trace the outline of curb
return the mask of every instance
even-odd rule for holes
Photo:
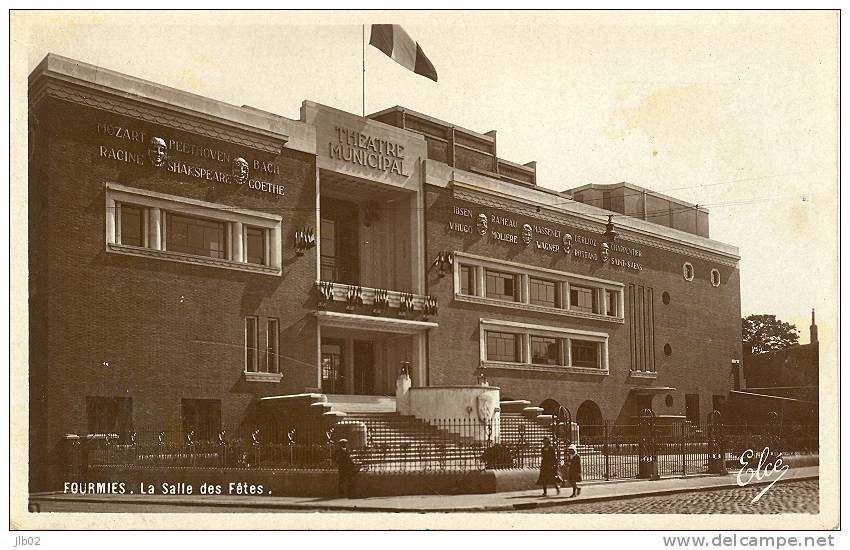
[[[138,505],[165,505],[187,507],[196,507],[200,506],[232,508],[267,509],[344,512],[423,513],[485,512],[527,510],[586,503],[591,503],[657,496],[661,496],[726,489],[738,486],[736,480],[718,485],[707,485],[607,495],[589,496],[578,500],[567,497],[557,497],[541,502],[534,501],[509,504],[487,505],[439,508],[414,508],[394,506],[371,506],[367,507],[314,504],[297,504],[261,502],[226,502],[218,501],[202,502],[182,500],[177,501],[160,498],[147,499]],[[63,502],[104,503],[115,502],[108,499],[86,497],[70,499],[47,494],[40,495],[30,495],[30,499]],[[781,480],[776,483],[818,479],[820,475],[804,475],[785,480]],[[747,486],[756,486],[769,485],[772,481],[753,481]]]

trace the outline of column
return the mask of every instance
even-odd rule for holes
[[[232,260],[236,262],[244,262],[243,247],[243,243],[244,231],[242,222],[232,222],[232,235],[233,255]]]
[[[148,247],[155,250],[162,250],[161,212],[160,208],[152,207],[148,209]]]
[[[115,200],[107,197],[106,206],[106,239],[107,243],[118,243],[116,231],[117,204]]]
[[[281,223],[275,225],[273,229],[269,231],[271,236],[270,243],[270,266],[280,268],[282,265],[281,257],[282,253],[281,246],[282,248],[282,234]]]

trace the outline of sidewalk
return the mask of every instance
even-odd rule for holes
[[[539,489],[504,493],[457,495],[425,495],[359,498],[354,499],[304,497],[201,495],[196,496],[134,495],[74,495],[59,493],[40,493],[30,495],[30,503],[51,502],[121,503],[139,505],[142,513],[144,505],[157,504],[187,507],[187,513],[195,506],[228,508],[232,511],[247,512],[254,508],[281,510],[365,511],[380,512],[457,512],[522,510],[576,503],[582,503],[737,487],[737,472],[722,476],[706,475],[670,478],[653,481],[645,480],[629,480],[589,482],[581,483],[582,495],[574,498],[566,497],[572,491],[567,487],[558,496],[550,489],[548,497],[542,497]],[[778,482],[818,478],[818,466],[790,468]],[[760,481],[753,479],[752,486],[769,484],[775,479],[775,475]]]

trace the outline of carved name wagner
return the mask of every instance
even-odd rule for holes
[[[468,234],[488,235],[491,240],[509,244],[529,246],[534,241],[534,248],[539,251],[553,254],[561,252],[573,258],[595,262],[601,261],[612,266],[641,271],[645,266],[637,260],[643,255],[640,249],[616,243],[603,242],[598,235],[578,233],[575,229],[555,227],[538,223],[524,223],[508,215],[474,210],[468,207],[453,205],[450,212],[455,218],[449,220],[448,229],[453,232]],[[625,257],[615,256],[614,253]]]

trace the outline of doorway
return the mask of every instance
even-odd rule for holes
[[[353,361],[354,389],[353,393],[357,395],[372,395],[374,391],[375,368],[374,363],[375,358],[373,342],[369,341],[355,340],[353,350]]]
[[[335,339],[323,339],[321,348],[322,352],[321,365],[321,370],[322,376],[321,383],[322,393],[331,394],[344,393],[344,364],[343,341]]]

